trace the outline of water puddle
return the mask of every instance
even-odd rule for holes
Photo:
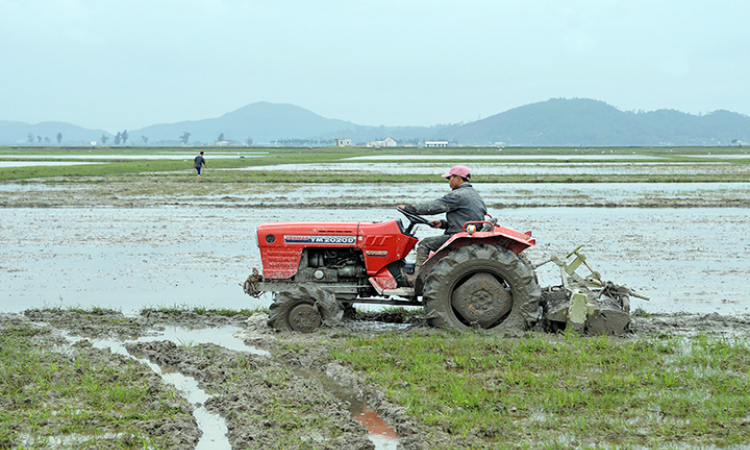
[[[395,430],[389,425],[374,411],[368,408],[366,403],[361,402],[361,411],[357,413],[358,407],[356,401],[351,403],[350,412],[352,412],[353,418],[368,429],[368,437],[375,446],[376,450],[394,450],[398,448],[398,436]]]
[[[271,356],[268,351],[245,345],[240,337],[235,337],[235,332],[238,328],[232,325],[227,327],[219,327],[200,329],[188,329],[177,327],[168,327],[158,336],[142,337],[136,342],[148,342],[158,340],[169,340],[174,342],[179,345],[200,344],[211,343],[233,351],[246,352],[263,356]]]
[[[228,428],[223,417],[209,411],[203,406],[211,396],[198,386],[198,382],[192,377],[186,376],[168,366],[161,366],[128,351],[125,344],[136,342],[148,342],[168,340],[182,346],[210,343],[235,351],[247,352],[259,355],[271,356],[267,351],[245,345],[239,336],[235,337],[236,326],[198,329],[187,329],[179,327],[167,327],[156,335],[141,337],[137,339],[124,341],[109,338],[95,339],[72,336],[66,332],[62,335],[71,345],[87,339],[95,349],[108,349],[113,353],[125,356],[146,365],[164,381],[177,389],[187,401],[196,407],[192,413],[203,434],[195,449],[227,450],[232,449],[227,437]],[[313,379],[319,382],[338,399],[346,403],[351,416],[368,430],[367,436],[377,450],[396,450],[399,443],[397,434],[394,428],[386,423],[353,389],[344,387],[337,383],[326,375],[294,367],[293,371],[299,376]],[[66,439],[86,439],[88,438],[75,436]],[[58,348],[60,352],[70,351],[69,348]]]
[[[94,348],[103,349],[108,349],[113,353],[125,356],[146,365],[165,382],[173,386],[182,394],[185,399],[193,405],[201,405],[194,409],[193,414],[199,427],[203,434],[195,448],[199,450],[231,450],[231,445],[227,437],[227,426],[225,421],[220,415],[210,412],[203,406],[211,396],[199,387],[196,380],[168,367],[162,367],[148,360],[132,354],[126,349],[125,344],[129,342],[148,342],[160,340],[169,340],[179,345],[211,343],[236,351],[247,352],[260,355],[270,355],[266,351],[247,346],[242,341],[232,336],[236,327],[224,327],[192,330],[176,327],[169,327],[157,336],[148,336],[129,341],[122,341],[115,339],[87,339],[91,343]],[[64,333],[63,336],[71,345],[86,339]]]
[[[335,397],[349,405],[348,410],[355,420],[368,429],[367,437],[375,446],[375,450],[396,450],[399,444],[397,432],[393,427],[389,425],[379,416],[377,412],[370,407],[353,389],[342,386],[326,375],[308,370],[295,367],[291,370],[298,376],[315,380],[325,387],[326,390],[332,393]]]

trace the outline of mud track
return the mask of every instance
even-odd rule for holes
[[[344,362],[332,360],[330,353],[331,342],[353,336],[370,336],[388,327],[385,323],[348,321],[342,327],[305,335],[274,332],[267,327],[267,314],[226,316],[191,313],[168,314],[146,309],[136,316],[126,316],[116,311],[78,312],[71,310],[26,310],[23,315],[0,314],[0,323],[25,321],[51,328],[56,335],[65,334],[85,339],[76,344],[77,352],[116,364],[122,356],[94,348],[85,342],[110,339],[131,341],[125,345],[130,354],[194,378],[211,397],[203,406],[226,421],[231,448],[308,448],[314,441],[314,448],[333,449],[376,448],[366,436],[367,429],[353,418],[349,404],[333,393],[330,386],[348,390],[364,401],[398,433],[399,449],[424,449],[451,438],[442,430],[432,429],[408,416],[401,407],[390,402],[379,386],[365,382],[366,374],[354,373]],[[679,336],[705,335],[728,338],[746,336],[750,333],[750,316],[731,317],[714,314],[703,315],[677,314],[633,318],[632,333],[621,339],[634,339],[664,333]],[[158,339],[165,327],[206,328],[227,326],[237,328],[233,335],[245,342],[248,349],[264,349],[268,354],[232,350],[213,343],[195,344]],[[168,448],[193,448],[201,433],[195,422],[181,416],[170,423],[144,424],[143,434],[173,433]],[[144,367],[143,377],[154,392],[165,389],[161,380]],[[404,333],[437,333],[418,321],[410,326],[401,325]],[[480,436],[465,436],[460,444],[467,447],[485,448]],[[189,411],[200,406],[186,404],[185,399],[177,399],[176,407]],[[63,402],[63,398],[50,396],[48,407],[53,408],[56,400]],[[142,336],[151,336],[155,339],[148,342],[132,341]]]

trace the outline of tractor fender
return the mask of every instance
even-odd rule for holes
[[[454,234],[436,251],[431,253],[423,265],[418,275],[415,288],[421,294],[424,285],[424,281],[432,268],[438,262],[446,255],[455,249],[481,243],[509,249],[514,253],[518,255],[529,247],[535,245],[535,239],[531,237],[530,230],[524,233],[508,228],[500,226],[495,226],[493,231],[478,231],[471,233],[465,231]]]

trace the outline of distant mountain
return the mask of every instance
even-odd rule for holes
[[[218,118],[188,121],[166,124],[154,125],[134,131],[130,134],[148,136],[149,142],[172,141],[176,144],[184,133],[190,133],[189,143],[213,144],[222,133],[225,140],[243,143],[250,137],[255,142],[268,142],[283,139],[304,139],[323,134],[335,133],[339,130],[347,134],[346,130],[355,127],[352,123],[334,119],[327,119],[301,107],[287,104],[275,104],[264,102],[258,102],[225,114]]]
[[[342,120],[325,118],[306,109],[288,104],[254,103],[216,118],[155,125],[128,131],[128,145],[142,145],[145,137],[149,145],[181,145],[180,137],[189,132],[188,145],[215,144],[220,136],[233,145],[241,145],[250,139],[256,144],[273,144],[294,146],[331,145],[333,138],[351,138],[356,145],[391,137],[401,144],[421,144],[426,140],[448,140],[451,144],[468,145],[490,145],[501,142],[509,146],[618,146],[641,145],[727,145],[734,142],[750,143],[750,117],[722,110],[699,116],[672,110],[660,110],[649,112],[623,112],[601,101],[586,99],[552,99],[523,106],[471,123],[454,125],[436,125],[432,127],[407,127],[365,126]],[[89,130],[65,122],[45,122],[33,125],[20,122],[0,121],[0,145],[28,145],[30,137],[34,139],[34,145],[56,145],[58,132],[62,135],[61,145],[89,145],[93,141],[100,143],[102,134],[108,137],[108,145],[114,145],[114,136],[102,130]]]
[[[101,135],[106,135],[110,140],[113,136],[105,131],[88,129],[65,122],[43,122],[36,124],[30,124],[22,122],[0,120],[0,144],[25,146],[30,145],[58,145],[57,135],[61,135],[60,145],[67,146],[88,146],[93,141],[100,142]]]
[[[750,117],[726,111],[717,111],[701,116],[692,115],[672,110],[659,110],[645,113],[623,112],[601,101],[586,99],[551,99],[547,101],[523,106],[474,122],[441,131],[441,138],[461,143],[481,145],[500,142],[514,146],[617,146],[640,145],[726,145],[734,141],[750,142]]]
[[[276,104],[265,102],[258,102],[246,106],[217,118],[156,125],[128,132],[133,136],[148,136],[150,143],[163,143],[178,144],[180,137],[189,132],[189,143],[215,144],[221,134],[227,142],[240,145],[251,139],[255,143],[273,143],[293,145],[331,145],[333,138],[351,138],[354,143],[364,143],[377,139],[383,139],[390,136],[400,141],[427,138],[443,127],[378,127],[358,125],[351,122],[335,119],[327,119],[306,109],[290,104]]]

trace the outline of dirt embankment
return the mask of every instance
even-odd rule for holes
[[[392,403],[378,386],[364,382],[364,377],[332,358],[329,350],[330,340],[378,333],[371,324],[348,323],[340,329],[306,335],[274,332],[267,327],[265,313],[252,316],[208,316],[187,312],[173,316],[145,309],[139,316],[125,316],[118,312],[102,311],[97,314],[58,310],[27,310],[24,315],[2,315],[2,324],[26,321],[49,328],[58,335],[62,333],[86,339],[75,344],[75,351],[83,358],[97,358],[116,365],[125,357],[92,347],[88,340],[130,339],[126,346],[130,354],[195,379],[200,387],[212,396],[202,406],[226,420],[228,440],[233,448],[305,448],[309,447],[331,449],[374,448],[374,444],[366,437],[366,428],[352,417],[351,405],[336,392],[345,390],[355,397],[362,399],[397,432],[400,449],[427,449],[430,442],[440,442],[445,432],[419,423],[405,413],[404,408]],[[747,336],[750,331],[750,316],[690,315],[637,316],[632,323],[633,332],[624,339],[634,339],[655,333],[691,336],[704,334],[722,337]],[[202,433],[189,413],[202,405],[191,405],[182,398],[175,398],[173,407],[185,412],[160,422],[143,424],[141,433],[150,436],[170,433],[174,437],[162,444],[169,448],[192,448]],[[173,326],[189,328],[237,326],[236,336],[250,346],[268,351],[264,353],[236,351],[213,343],[194,344],[158,339],[162,330]],[[145,366],[138,377],[155,393],[166,391],[170,388]],[[65,396],[49,394],[46,408],[62,408],[67,400]],[[42,436],[55,435],[59,430],[51,420],[48,429],[37,429],[32,432]],[[466,436],[461,443],[482,448],[481,437]],[[6,444],[18,445],[18,434],[11,433],[3,438]],[[418,324],[404,333],[428,333],[432,331]],[[16,406],[2,403],[3,410]],[[134,340],[150,335],[152,340]]]

